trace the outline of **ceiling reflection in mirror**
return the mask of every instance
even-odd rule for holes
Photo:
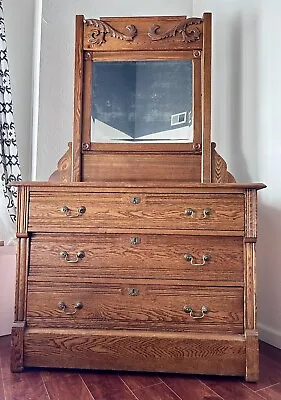
[[[93,62],[92,77],[92,125],[91,142],[97,142],[193,142],[193,66],[191,60],[162,60],[160,61],[125,61],[103,62]]]

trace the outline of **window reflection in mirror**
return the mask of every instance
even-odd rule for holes
[[[92,125],[91,142],[97,142],[193,142],[193,73],[191,60],[162,60],[160,61],[125,61],[103,62],[93,62],[92,77]]]

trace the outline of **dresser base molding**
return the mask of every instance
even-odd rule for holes
[[[196,334],[170,333],[143,332],[83,330],[77,329],[42,329],[28,328],[24,335],[24,347],[25,351],[24,366],[29,367],[79,368],[86,369],[113,370],[151,371],[153,366],[153,371],[157,372],[205,374],[245,376],[246,362],[246,348],[245,337],[241,335]]]

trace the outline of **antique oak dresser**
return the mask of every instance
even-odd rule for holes
[[[228,171],[226,164],[211,141],[211,14],[205,13],[202,18],[170,17],[147,17],[86,19],[82,16],[76,16],[74,103],[74,134],[68,150],[58,163],[58,168],[47,182],[28,182],[18,184],[18,214],[17,227],[18,247],[15,319],[12,331],[11,371],[21,371],[26,367],[53,367],[211,374],[244,376],[247,381],[256,381],[258,377],[258,335],[256,325],[256,301],[255,250],[257,235],[257,190],[263,188],[263,184],[238,184]]]

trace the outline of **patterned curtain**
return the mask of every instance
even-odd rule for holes
[[[16,221],[16,189],[12,187],[8,187],[9,183],[21,180],[21,176],[16,139],[15,129],[13,117],[13,110],[8,59],[7,54],[7,46],[5,32],[5,27],[2,0],[0,0],[0,191],[2,191],[0,200],[1,206],[0,211],[0,238],[10,240],[11,230],[11,225]]]

